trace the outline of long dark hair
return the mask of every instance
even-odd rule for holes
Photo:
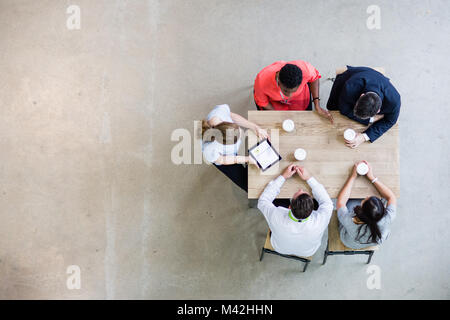
[[[385,208],[381,199],[376,197],[372,196],[364,202],[362,206],[358,206],[354,208],[355,215],[364,224],[359,227],[357,236],[356,241],[360,242],[360,239],[365,236],[370,229],[370,235],[366,244],[374,243],[378,243],[381,238],[381,232],[378,226],[378,222],[384,217],[385,213]],[[364,233],[362,234],[360,233],[364,227]]]

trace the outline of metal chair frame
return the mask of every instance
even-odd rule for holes
[[[260,261],[262,261],[264,256],[264,253],[267,253],[277,255],[285,258],[297,260],[301,261],[304,263],[304,267],[302,272],[306,272],[308,266],[311,261],[311,260],[304,258],[296,256],[288,255],[281,254],[277,252],[263,247],[261,253],[260,257]]]
[[[370,256],[368,258],[367,264],[370,264],[372,257],[375,251],[373,250],[362,250],[356,251],[358,250],[344,251],[329,251],[329,246],[327,243],[327,247],[324,254],[324,259],[322,265],[323,265],[326,263],[327,259],[328,256],[335,255],[360,255],[362,254]]]

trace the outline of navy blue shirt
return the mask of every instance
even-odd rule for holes
[[[354,116],[353,112],[357,101],[362,93],[372,92],[376,93],[382,100],[382,106],[379,114],[383,114],[384,118],[372,124],[365,132],[369,137],[371,142],[375,141],[395,124],[399,116],[401,103],[400,95],[386,76],[368,67],[352,67],[348,66],[348,70],[336,78],[327,106],[331,110],[337,107],[342,114],[352,119],[365,125],[369,125],[369,119],[364,120]]]

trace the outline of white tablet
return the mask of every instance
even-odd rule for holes
[[[249,154],[257,163],[257,164],[262,171],[266,170],[282,159],[278,152],[274,149],[269,141],[265,139],[253,147],[249,150]]]

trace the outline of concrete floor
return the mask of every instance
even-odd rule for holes
[[[449,140],[450,65],[448,61],[450,25],[450,5],[447,0],[423,1],[352,0],[328,1],[194,0],[190,1],[98,0],[57,1],[0,0],[0,209],[0,299],[77,299],[82,298],[115,299],[307,299],[314,298],[373,299],[450,299]],[[175,165],[171,163],[171,132],[178,127],[193,130],[193,121],[203,118],[214,104],[229,103],[233,110],[243,115],[253,107],[250,91],[255,76],[265,65],[278,60],[303,59],[310,62],[322,73],[321,100],[325,104],[332,84],[324,79],[333,75],[336,68],[345,64],[383,66],[402,96],[401,132],[401,198],[391,236],[371,262],[381,269],[381,290],[369,290],[365,284],[368,277],[363,257],[330,257],[326,265],[321,266],[326,235],[306,274],[302,274],[298,263],[270,255],[259,263],[259,254],[268,226],[257,209],[248,209],[246,195],[212,167],[205,165]],[[73,3],[81,7],[81,30],[69,31],[66,27],[66,8]],[[381,7],[381,30],[368,30],[366,8],[373,3]],[[78,265],[81,269],[81,290],[67,290],[67,266]]]

